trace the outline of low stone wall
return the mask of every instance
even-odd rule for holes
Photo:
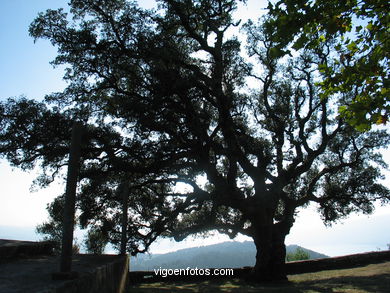
[[[9,261],[16,258],[23,257],[27,257],[43,255],[50,255],[53,253],[53,249],[54,245],[53,242],[47,241],[39,242],[23,241],[0,239],[0,261]]]
[[[52,254],[52,243],[48,242],[37,242],[10,240],[0,239],[0,269],[1,273],[0,292],[25,293],[23,292],[40,293],[123,293],[127,291],[129,266],[129,256],[105,255],[84,255],[82,254],[74,255],[72,259],[72,273],[67,275],[58,273],[59,267],[59,257]],[[65,277],[72,277],[72,279]]]
[[[324,270],[332,270],[339,269],[350,268],[388,261],[390,261],[390,250],[386,250],[388,251],[383,251],[364,253],[350,255],[337,257],[319,259],[303,261],[298,261],[286,263],[286,269],[288,274],[296,274],[319,271]]]
[[[87,273],[83,273],[76,279],[67,281],[57,287],[40,291],[40,293],[112,293],[122,293],[126,292],[128,283],[127,281],[129,269],[129,257],[126,256],[122,257],[118,256],[116,260],[98,267],[92,271]]]

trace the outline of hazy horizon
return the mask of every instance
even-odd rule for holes
[[[356,217],[344,222],[344,224],[337,224],[332,228],[328,228],[324,227],[319,231],[315,224],[311,229],[302,230],[293,227],[292,232],[287,236],[286,245],[298,245],[303,247],[332,257],[337,256],[388,249],[387,245],[390,244],[389,233],[380,229],[390,221],[390,215],[382,214],[373,219],[366,216]],[[205,246],[230,241],[253,241],[248,237],[240,236],[233,240],[229,239],[226,235],[219,235],[205,238],[197,237],[189,237],[181,242],[176,242],[171,239],[161,239],[151,245],[150,254],[160,254],[172,252],[187,248]],[[31,241],[40,241],[44,236],[35,233],[35,227],[31,226],[5,226],[0,224],[0,239],[9,239]],[[75,237],[78,243],[82,245],[84,234],[79,228],[75,233]],[[367,226],[367,220],[369,226],[365,234],[359,233],[358,229],[364,222]],[[105,253],[117,253],[108,246]],[[306,219],[298,218],[297,222],[301,221]],[[306,238],[303,234],[307,234]]]

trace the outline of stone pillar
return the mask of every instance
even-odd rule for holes
[[[122,214],[121,241],[120,255],[124,255],[128,252],[126,251],[127,245],[127,236],[128,216],[128,198],[129,188],[128,183],[125,179],[122,183],[121,193],[122,201]]]
[[[68,166],[67,177],[65,200],[63,220],[63,226],[62,245],[60,263],[60,273],[67,273],[71,271],[72,262],[73,242],[74,223],[75,211],[76,191],[78,180],[79,168],[80,162],[81,148],[82,126],[80,122],[74,122],[72,133]]]

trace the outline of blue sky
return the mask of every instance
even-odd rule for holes
[[[0,0],[0,99],[4,100],[9,97],[24,95],[29,98],[42,99],[45,94],[62,90],[66,85],[62,79],[63,68],[54,68],[49,63],[56,55],[56,51],[47,40],[39,40],[35,43],[28,33],[28,27],[38,13],[49,8],[54,9],[61,7],[66,7],[67,0]],[[348,219],[329,228],[325,228],[316,212],[315,207],[311,207],[301,212],[287,240],[287,244],[297,244],[330,255],[338,255],[386,248],[386,244],[390,242],[390,230],[387,225],[390,221],[390,207],[379,207],[372,216],[353,215]],[[47,203],[52,201],[54,197],[63,191],[64,185],[57,184],[49,188],[31,193],[29,189],[34,176],[35,172],[25,173],[17,169],[12,169],[5,160],[0,162],[0,238],[36,239],[34,232],[35,226],[43,222],[47,216],[45,208]],[[152,252],[164,252],[181,248],[208,244],[220,242],[229,239],[218,235],[205,239],[190,239],[181,243],[175,243],[165,240],[153,246]],[[255,0],[249,0],[249,7],[245,8],[244,16],[255,15],[259,10]],[[139,1],[145,3],[150,5],[150,1]],[[247,240],[243,236],[238,240]],[[386,162],[390,163],[389,155]]]
[[[26,95],[30,98],[35,98],[40,99],[46,94],[54,91],[58,91],[64,88],[65,84],[62,80],[62,70],[58,69],[55,71],[49,61],[53,60],[56,55],[56,50],[47,40],[38,40],[34,45],[34,40],[29,36],[28,29],[29,25],[34,19],[40,11],[44,11],[48,8],[57,8],[66,5],[67,1],[63,0],[36,0],[32,1],[24,0],[2,0],[0,3],[0,38],[1,42],[0,51],[0,74],[1,78],[0,97],[2,99],[13,96]]]

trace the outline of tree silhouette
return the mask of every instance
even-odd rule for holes
[[[60,254],[61,250],[62,232],[63,208],[63,196],[58,196],[54,201],[47,205],[47,210],[49,215],[49,219],[36,227],[36,232],[43,235],[43,239],[48,241],[52,241],[54,249],[54,254]]]
[[[134,253],[145,251],[157,237],[173,237],[179,241],[190,235],[215,230],[233,238],[239,233],[252,237],[257,249],[254,277],[258,280],[278,280],[286,278],[284,267],[286,253],[284,241],[294,222],[298,208],[316,202],[325,222],[330,223],[353,212],[372,213],[375,199],[387,203],[390,198],[388,190],[377,181],[382,178],[380,170],[385,165],[378,150],[390,142],[387,132],[375,131],[360,133],[344,122],[337,112],[338,107],[358,94],[352,90],[322,95],[318,85],[323,80],[317,66],[325,60],[331,59],[332,41],[325,40],[316,46],[298,50],[290,57],[283,56],[277,42],[268,28],[250,21],[245,27],[247,53],[243,52],[244,45],[233,34],[240,22],[233,19],[237,1],[218,0],[198,1],[161,0],[158,12],[144,10],[127,1],[73,0],[71,6],[72,19],[61,10],[49,10],[37,17],[30,27],[30,33],[36,38],[48,38],[58,49],[58,55],[53,64],[68,64],[65,79],[70,83],[65,92],[49,95],[44,103],[11,100],[2,105],[1,151],[13,164],[26,168],[41,158],[43,168],[59,173],[67,155],[62,148],[69,139],[70,120],[81,119],[87,127],[82,148],[81,189],[77,199],[81,225],[96,227],[108,234],[110,241],[119,246],[120,238],[122,197],[115,190],[127,178],[129,186],[128,250]],[[51,177],[51,172],[40,181],[46,184]],[[178,188],[179,183],[187,188]]]

